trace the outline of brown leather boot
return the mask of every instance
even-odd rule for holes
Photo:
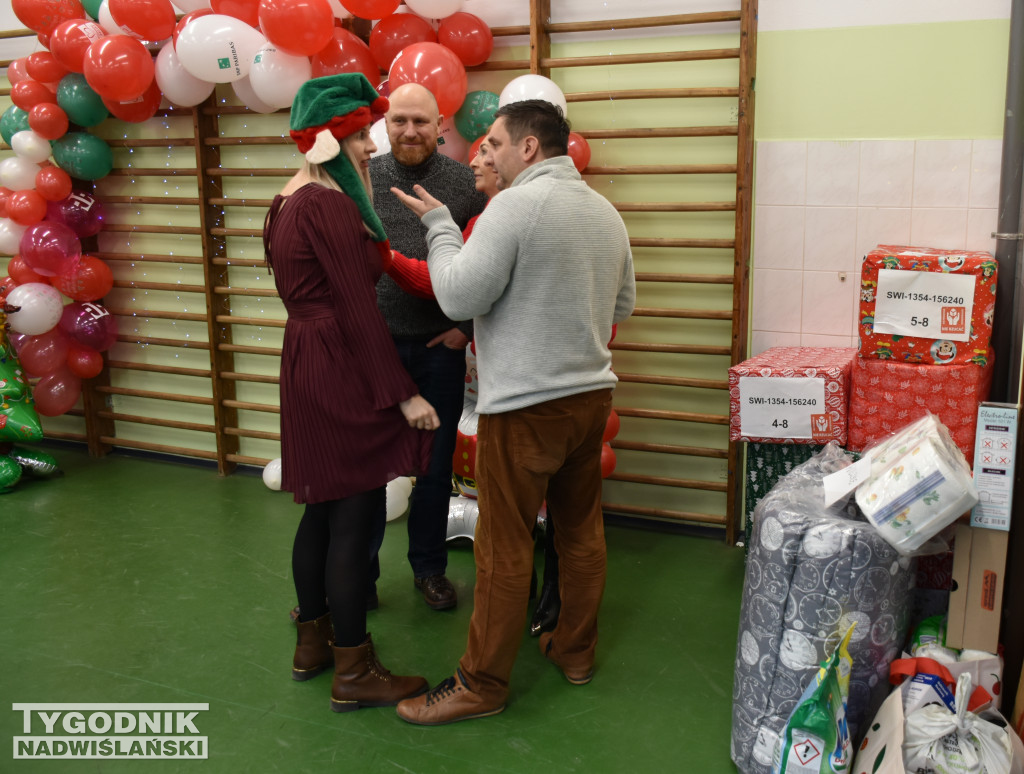
[[[297,631],[297,643],[293,659],[292,678],[297,681],[304,681],[312,678],[334,664],[334,656],[331,646],[334,636],[329,612],[312,621],[296,621]]]
[[[332,686],[331,709],[336,712],[354,711],[362,707],[393,706],[403,699],[423,694],[429,687],[424,677],[393,675],[381,664],[376,655],[369,633],[364,643],[356,647],[333,647],[335,667],[334,681]]]

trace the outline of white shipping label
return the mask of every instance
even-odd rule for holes
[[[873,332],[936,339],[945,339],[964,342],[969,341],[976,277],[972,275],[905,270],[879,269],[873,328]]]
[[[843,469],[822,478],[824,487],[825,507],[829,506],[850,493],[870,476],[872,455],[868,452],[856,462]]]
[[[1016,459],[1018,416],[1017,407],[1012,405],[983,403],[979,406],[978,413],[973,474],[974,482],[979,494],[979,501],[972,511],[970,526],[1004,530],[1010,530],[1013,501],[1013,485],[1016,472]]]
[[[743,436],[756,438],[809,439],[819,437],[821,433],[814,432],[814,423],[828,417],[825,401],[825,379],[810,377],[739,377],[740,403],[740,431]]]

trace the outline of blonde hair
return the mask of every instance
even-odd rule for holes
[[[350,139],[358,133],[354,133],[342,139],[340,143],[342,151],[348,159],[360,182],[364,188],[371,204],[373,203],[373,190],[367,169],[363,167],[352,152]],[[338,183],[322,164],[314,164],[304,160],[303,170],[314,183],[344,193]],[[370,226],[363,221],[364,228],[372,237],[374,233]]]

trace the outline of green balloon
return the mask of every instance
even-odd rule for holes
[[[8,339],[0,332],[0,405],[8,399],[21,399],[30,393],[30,388],[18,359]],[[2,424],[0,424],[0,431],[2,431]]]
[[[86,132],[69,132],[52,143],[53,156],[57,165],[72,177],[84,180],[97,180],[109,174],[113,166],[113,156],[110,148],[105,141]]]
[[[493,122],[495,113],[499,106],[499,95],[488,91],[474,91],[467,94],[462,106],[455,114],[454,119],[457,130],[466,140],[472,142],[485,134]]]
[[[29,130],[28,112],[12,104],[0,117],[0,135],[5,143],[10,145],[13,135],[20,131]]]
[[[83,74],[77,73],[69,73],[60,80],[57,91],[57,103],[66,113],[70,122],[86,128],[97,125],[108,117],[109,112],[103,103],[102,98],[89,86]]]
[[[8,493],[21,477],[22,470],[18,463],[8,458],[4,458],[0,457],[0,494]]]
[[[0,442],[9,441],[32,442],[41,440],[43,436],[42,430],[38,415],[29,396],[19,400],[7,398],[0,398]]]
[[[82,0],[82,4],[85,10],[94,21],[99,20],[99,11],[102,0]]]
[[[49,454],[36,449],[16,446],[9,452],[8,457],[18,463],[24,471],[38,477],[46,477],[60,472],[56,459]]]

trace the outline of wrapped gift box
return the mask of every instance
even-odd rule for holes
[[[866,255],[862,267],[859,315],[860,357],[903,362],[944,365],[974,363],[985,357],[991,338],[997,280],[997,263],[989,253],[978,251],[951,251],[929,248],[881,245]],[[912,273],[941,275],[923,277]]]
[[[847,409],[850,373],[857,352],[854,348],[774,347],[729,369],[730,415],[730,440],[775,443],[823,444],[834,440],[843,446],[847,438]]]
[[[986,400],[992,380],[992,352],[987,350],[981,364],[937,365],[921,365],[857,357],[852,369],[849,406],[848,449],[860,451],[891,434],[928,412],[934,414],[949,431],[954,441],[969,461],[973,461],[978,404]]]

